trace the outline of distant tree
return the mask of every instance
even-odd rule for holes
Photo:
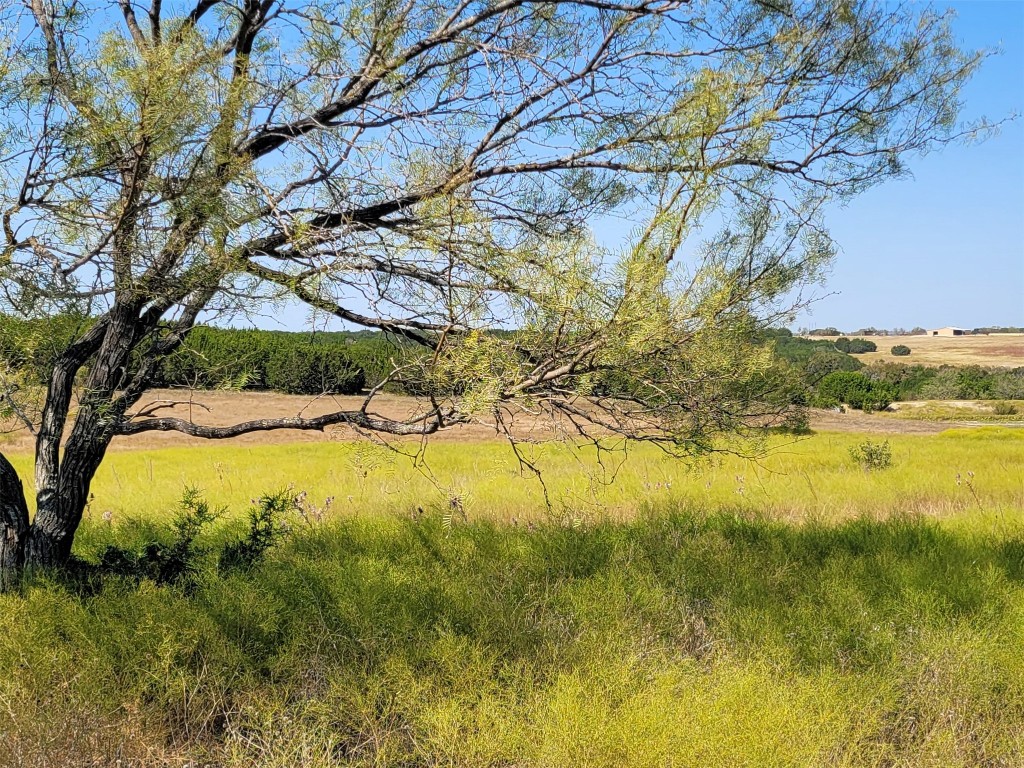
[[[994,334],[1005,333],[1020,334],[1024,333],[1024,327],[999,327],[993,326],[973,329],[970,333],[972,334]]]
[[[886,409],[896,398],[897,393],[894,387],[886,382],[873,379],[860,372],[838,371],[824,377],[816,388],[814,402],[818,404],[844,403],[853,408],[869,411]]]
[[[916,326],[910,330],[908,335],[927,335],[928,331],[922,327]]]
[[[317,429],[340,423],[382,433],[422,436],[475,418],[501,422],[518,403],[546,411],[578,435],[646,440],[679,454],[711,450],[719,435],[773,419],[778,407],[765,390],[772,353],[754,343],[755,332],[788,317],[800,286],[819,276],[835,250],[819,217],[822,205],[906,172],[904,161],[957,136],[958,93],[980,59],[957,49],[947,18],[921,6],[827,0],[693,3],[676,0],[407,0],[293,0],[195,1],[0,0],[0,225],[0,312],[36,319],[77,312],[84,318],[71,337],[48,350],[44,389],[3,371],[2,402],[36,436],[34,521],[8,462],[0,463],[0,568],[9,576],[23,566],[58,566],[68,559],[94,475],[114,437],[168,429],[211,440],[276,428]],[[382,417],[367,403],[331,413],[212,426],[159,415],[143,395],[199,319],[256,312],[289,300],[351,324],[400,336],[418,351],[395,360],[387,380],[416,382],[434,396],[406,420]],[[589,225],[604,215],[645,223],[620,245],[598,247]],[[598,397],[593,383],[611,370],[634,384],[628,397]],[[505,337],[484,332],[494,326],[517,329]]]
[[[861,338],[856,338],[849,341],[847,351],[850,354],[860,354],[877,351],[877,346],[875,342]]]
[[[855,371],[863,367],[863,363],[848,355],[837,351],[817,351],[810,356],[804,368],[804,378],[808,384],[814,385],[830,373],[837,371]]]

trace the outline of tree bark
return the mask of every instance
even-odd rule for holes
[[[101,433],[91,438],[80,436],[92,426],[95,413],[86,414],[86,419],[80,412],[72,437],[66,444],[60,467],[57,494],[48,498],[37,497],[37,509],[27,537],[24,560],[26,567],[54,568],[65,565],[71,554],[73,542],[88,500],[91,482],[105,454],[110,439]]]
[[[16,583],[24,563],[24,554],[27,535],[29,528],[29,514],[21,480],[12,466],[3,454],[0,454],[0,590],[6,591]]]

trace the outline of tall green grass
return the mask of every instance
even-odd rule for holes
[[[955,528],[920,517],[791,524],[727,514],[674,513],[580,527],[546,525],[529,528],[382,516],[356,518],[301,528],[256,569],[223,577],[210,567],[192,595],[170,587],[109,582],[99,594],[84,598],[57,583],[34,583],[20,596],[0,597],[0,764],[44,766],[126,765],[323,766],[1010,766],[1024,763],[1024,529],[1019,521],[996,532],[974,516]]]

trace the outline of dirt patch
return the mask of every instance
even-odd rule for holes
[[[813,411],[811,419],[811,428],[820,431],[903,434],[936,434],[952,427],[965,425],[933,421],[899,419],[881,414],[868,414],[852,410],[845,413],[829,411]]]
[[[313,417],[339,410],[357,410],[364,400],[360,397],[331,396],[316,398],[261,392],[200,392],[190,393],[173,390],[153,390],[140,403],[140,408],[150,404],[163,405],[158,415],[190,419],[203,425],[224,426],[255,419],[295,416]],[[842,413],[830,411],[813,411],[810,422],[812,429],[824,431],[905,434],[934,434],[951,428],[977,426],[969,422],[931,421],[903,419],[884,414],[867,414],[857,411]],[[357,434],[350,428],[339,424],[323,431],[281,430],[251,433],[217,442],[241,446],[318,442],[354,438]],[[174,432],[148,432],[135,435],[115,438],[110,450],[132,450],[210,445],[211,441]],[[494,425],[480,422],[453,427],[431,436],[430,440],[470,443],[499,439],[503,436]],[[387,418],[398,419],[408,418],[424,405],[415,398],[392,395],[382,395],[374,400],[373,411]],[[520,414],[515,420],[514,432],[519,436],[541,440],[555,437],[559,432],[552,423],[541,417]],[[8,453],[27,453],[33,449],[34,440],[27,430],[19,429],[0,436],[0,447]]]
[[[251,420],[287,417],[313,417],[341,410],[359,410],[365,398],[358,396],[325,396],[316,398],[262,392],[151,390],[139,403],[137,410],[153,405],[162,406],[155,416],[175,417],[210,426],[226,426]],[[215,442],[240,446],[318,442],[356,438],[355,430],[344,425],[336,425],[322,431],[285,429],[251,433]],[[135,435],[114,437],[110,450],[132,450],[210,445],[212,441],[175,432],[146,432]],[[391,419],[407,419],[423,409],[424,402],[410,397],[381,394],[373,400],[372,413]],[[501,436],[495,426],[484,423],[472,423],[453,427],[431,436],[432,440],[466,442],[493,440]],[[554,435],[553,425],[538,417],[520,415],[515,420],[515,433],[543,439]],[[30,452],[35,440],[24,428],[18,430],[12,423],[7,433],[0,436],[0,445],[7,453]]]

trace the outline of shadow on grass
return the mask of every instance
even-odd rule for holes
[[[536,765],[927,765],[1014,764],[1024,729],[1024,662],[1015,650],[1024,631],[1024,541],[1018,532],[996,536],[917,518],[792,525],[728,514],[676,514],[581,529],[550,526],[533,530],[478,524],[445,527],[437,520],[353,519],[300,530],[252,568],[218,573],[212,554],[191,595],[179,587],[113,580],[87,598],[51,582],[0,601],[0,691],[12,713],[20,707],[64,707],[79,717],[84,705],[106,722],[134,713],[161,749],[190,756],[212,754],[225,765],[262,764],[345,765],[381,764]],[[86,541],[149,534],[142,527],[86,537]],[[42,732],[24,743],[45,744],[52,735]],[[0,722],[17,735],[25,725]]]
[[[191,607],[205,612],[254,659],[269,660],[284,646],[311,632],[328,634],[355,659],[371,660],[377,648],[386,653],[406,644],[413,648],[440,631],[466,635],[501,657],[532,656],[543,646],[571,658],[574,644],[589,634],[607,635],[612,624],[628,635],[639,623],[662,634],[669,650],[681,616],[698,621],[715,640],[742,651],[778,652],[803,666],[883,663],[908,633],[962,622],[996,622],[1016,605],[1024,575],[1024,535],[993,536],[945,527],[922,517],[853,520],[839,525],[779,523],[738,514],[679,514],[583,528],[544,526],[534,529],[478,524],[447,528],[435,520],[355,519],[299,531],[261,565],[227,577],[208,567]],[[152,526],[128,524],[118,534],[141,548],[159,536]],[[271,613],[245,609],[241,601],[273,607]]]

